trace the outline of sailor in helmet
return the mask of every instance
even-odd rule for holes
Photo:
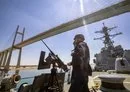
[[[72,62],[68,63],[68,65],[72,65],[73,69],[72,71],[71,84],[69,91],[70,92],[89,92],[88,85],[88,76],[92,75],[92,70],[89,64],[90,55],[89,54],[89,49],[87,43],[84,42],[85,39],[83,34],[77,34],[76,36],[75,34],[73,45],[74,45],[74,49],[72,55],[71,53],[72,57]]]

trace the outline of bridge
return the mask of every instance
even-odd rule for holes
[[[73,30],[71,29],[75,29],[79,27],[84,26],[83,21],[83,20],[87,21],[86,24],[86,25],[91,24],[95,22],[101,21],[102,20],[107,19],[111,17],[118,16],[118,15],[130,12],[130,0],[125,0],[123,1],[118,3],[105,8],[98,11],[94,12],[90,14],[76,19],[60,25],[51,29],[45,31],[33,37],[23,41],[23,40],[19,43],[15,45],[13,42],[12,47],[10,47],[0,52],[0,66],[4,66],[5,69],[9,69],[10,62],[12,53],[13,50],[18,49],[20,50],[19,55],[18,61],[17,63],[17,67],[20,67],[20,62],[22,50],[22,47],[29,45],[33,43],[42,40],[40,39],[45,39],[52,36],[68,31]],[[16,30],[17,32],[15,33],[18,33],[24,36],[24,30],[26,29],[23,29],[23,33],[19,33],[18,30],[19,27],[18,26]],[[16,38],[16,35],[15,36]]]

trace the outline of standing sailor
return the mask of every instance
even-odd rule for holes
[[[87,45],[88,44],[84,42],[85,39],[83,35],[81,34],[77,34],[74,38],[74,49],[72,55],[71,53],[72,57],[72,62],[68,63],[68,65],[72,65],[73,69],[72,71],[71,84],[69,91],[70,92],[89,92],[88,85],[88,76],[91,75],[92,75],[92,70],[89,64],[90,55],[89,54],[89,49]]]

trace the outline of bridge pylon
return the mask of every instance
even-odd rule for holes
[[[13,41],[11,49],[9,49],[9,50],[4,52],[2,56],[1,54],[1,61],[0,61],[3,67],[3,71],[6,73],[8,73],[10,65],[12,54],[13,50],[15,49],[19,50],[18,58],[16,68],[19,68],[20,66],[21,61],[20,63],[21,59],[22,47],[20,48],[15,46],[16,39],[18,35],[21,35],[21,39],[20,42],[23,42],[25,30],[25,28],[23,28],[22,32],[19,32],[19,24],[16,29],[15,35]],[[17,71],[14,73],[18,74],[19,72],[19,70],[15,70]],[[3,58],[2,59],[2,57],[3,57]]]

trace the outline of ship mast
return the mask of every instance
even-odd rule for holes
[[[105,26],[104,22],[103,24],[103,26],[102,30],[94,32],[96,33],[100,33],[104,35],[103,36],[98,38],[94,38],[94,40],[103,40],[104,46],[105,48],[114,47],[113,43],[115,42],[111,39],[117,36],[118,35],[122,34],[122,32],[116,33],[111,35],[110,33],[113,29],[117,28],[117,26],[109,28]]]

